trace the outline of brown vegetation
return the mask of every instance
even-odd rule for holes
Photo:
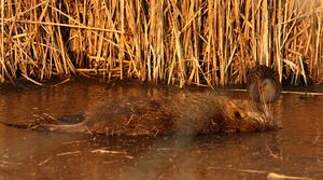
[[[315,82],[322,82],[323,44],[323,0],[226,0],[222,1],[204,0],[113,0],[102,1],[96,0],[83,1],[71,0],[67,1],[59,0],[38,1],[34,0],[1,0],[0,71],[0,82],[14,81],[18,75],[35,82],[49,79],[54,76],[67,76],[78,74],[102,75],[104,79],[126,79],[131,78],[156,82],[161,81],[182,86],[186,84],[199,84],[216,85],[237,84],[245,82],[247,69],[258,64],[272,66],[278,71],[280,80],[284,79],[292,83],[302,79],[306,81],[310,78]]]

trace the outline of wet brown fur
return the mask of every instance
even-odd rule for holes
[[[1,122],[8,126],[29,129],[73,133],[88,133],[94,135],[105,135],[109,136],[122,135],[133,136],[146,135],[150,136],[180,134],[180,135],[195,134],[229,133],[263,131],[278,128],[272,118],[252,106],[248,101],[238,100],[232,100],[225,97],[212,94],[206,95],[202,93],[198,94],[184,94],[178,93],[178,94],[159,97],[147,97],[143,96],[125,97],[117,97],[95,105],[93,109],[86,113],[84,121],[72,124],[60,124],[59,122],[37,121],[27,125],[22,125],[6,123]]]
[[[277,100],[279,97],[281,89],[281,85],[279,80],[278,75],[273,69],[263,65],[258,65],[253,69],[248,72],[248,80],[247,87],[248,93],[250,97],[253,101],[264,103],[271,103]]]

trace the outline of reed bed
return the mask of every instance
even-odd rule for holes
[[[20,76],[36,83],[55,77],[68,77],[74,75],[98,75],[106,80],[117,79],[139,79],[143,81],[164,82],[181,86],[192,84],[221,86],[231,84],[243,84],[246,80],[247,70],[257,64],[265,64],[277,69],[281,81],[293,84],[297,83],[301,80],[307,83],[310,80],[316,83],[323,83],[323,0],[212,0],[88,0],[84,1],[72,0],[65,1],[61,0],[1,0],[0,75],[1,82],[13,81]]]

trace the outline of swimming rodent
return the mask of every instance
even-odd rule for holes
[[[145,95],[114,97],[91,107],[84,115],[84,120],[80,122],[69,124],[57,122],[45,121],[38,121],[28,124],[16,124],[5,122],[1,122],[2,124],[13,127],[27,129],[47,131],[73,133],[81,133],[93,135],[116,136],[120,135],[125,136],[138,136],[143,135],[147,136],[168,135],[194,135],[220,133],[252,132],[259,131],[263,131],[278,128],[271,118],[265,113],[257,109],[246,100],[233,100],[216,94],[200,93],[192,93],[187,92],[183,93],[171,93],[165,96],[149,97]]]
[[[279,80],[278,75],[273,69],[264,65],[258,65],[253,69],[248,72],[247,81],[247,90],[250,97],[253,101],[263,103],[271,103],[276,101],[279,97],[281,90],[281,85]]]

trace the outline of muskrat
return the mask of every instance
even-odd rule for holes
[[[224,133],[261,131],[278,128],[272,118],[265,113],[254,107],[249,101],[243,100],[232,100],[225,97],[214,94],[206,93],[186,93],[170,93],[164,96],[150,97],[143,95],[114,97],[92,106],[84,116],[84,120],[80,122],[69,124],[43,120],[39,121],[35,121],[29,124],[16,124],[1,122],[3,124],[14,127],[21,128],[72,133],[87,133],[93,135],[103,135],[110,136],[118,135],[135,136],[144,135],[149,136],[181,134],[179,135],[194,134],[196,135],[201,134]]]
[[[277,100],[279,97],[281,89],[281,85],[277,74],[273,69],[263,65],[258,65],[253,69],[248,72],[247,83],[247,88],[250,98],[254,101],[264,103],[271,103]]]

